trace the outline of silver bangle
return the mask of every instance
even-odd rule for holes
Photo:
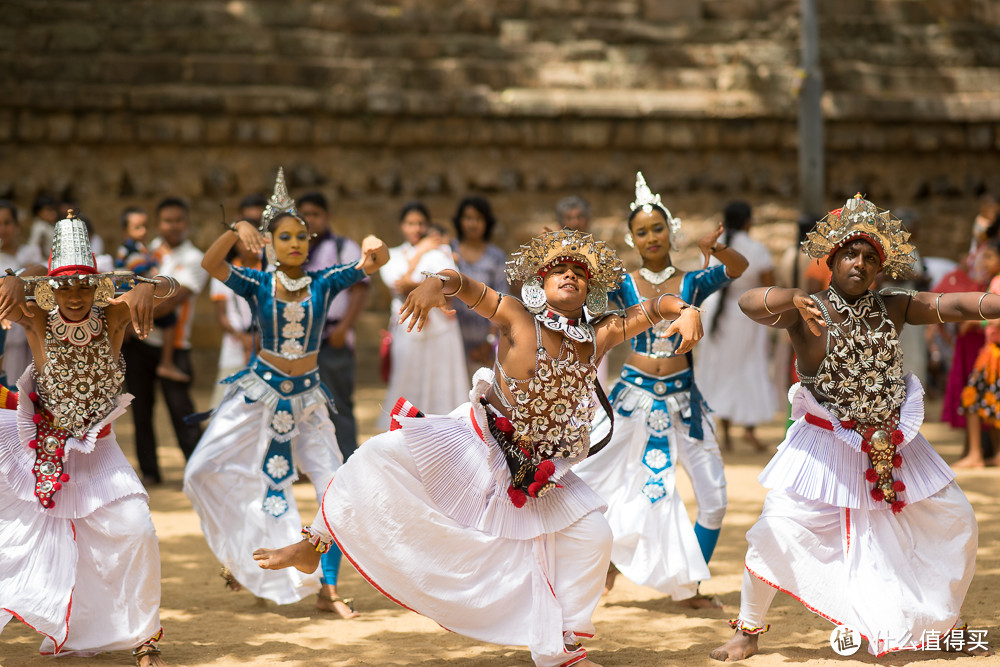
[[[940,300],[944,293],[939,293],[936,298],[935,303],[935,308],[937,316],[939,323],[944,324],[944,321],[941,315],[940,310]]]
[[[982,294],[979,300],[977,309],[981,320],[986,321],[987,319],[982,312],[982,303],[985,298],[990,292],[987,292]]]
[[[769,286],[765,291],[763,298],[763,306],[766,312],[771,315],[775,315],[775,313],[769,309],[766,302],[767,296],[772,289],[774,289],[774,286]]]
[[[161,277],[166,279],[169,286],[168,293],[159,297],[155,293],[155,285],[153,296],[157,299],[164,299],[169,298],[175,294],[178,287],[178,283],[175,278],[171,276],[161,275],[157,275],[156,278],[160,278]]]

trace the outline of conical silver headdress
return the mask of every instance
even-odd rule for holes
[[[66,219],[61,220],[56,223],[54,236],[49,261],[49,276],[65,276],[79,274],[97,274],[96,260],[92,251],[85,222],[76,216],[75,212],[71,210]]]
[[[278,173],[275,181],[274,190],[263,212],[261,220],[261,229],[266,230],[272,220],[281,215],[288,214],[299,218],[295,206],[294,200],[289,196],[286,185],[283,167],[279,167]]]
[[[641,171],[638,171],[636,175],[635,192],[635,199],[630,205],[630,210],[634,211],[640,207],[645,213],[649,213],[653,210],[654,206],[662,210],[666,215],[666,219],[670,232],[670,238],[672,245],[680,230],[681,224],[681,220],[672,216],[670,212],[663,203],[659,194],[654,194],[647,184]]]

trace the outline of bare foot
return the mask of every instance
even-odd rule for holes
[[[709,608],[720,609],[724,607],[721,601],[717,596],[710,596],[698,594],[689,598],[677,601],[681,607],[693,609],[711,609]]]
[[[733,637],[723,645],[710,652],[710,657],[718,661],[730,662],[742,660],[755,654],[758,649],[758,635],[755,634],[751,635],[743,633],[741,630],[737,629]]]
[[[335,587],[325,585],[317,595],[316,609],[320,611],[337,613],[342,619],[352,619],[361,615],[353,608],[352,598],[341,598],[337,593]]]
[[[161,364],[156,369],[156,375],[159,377],[178,382],[186,383],[191,381],[192,379],[190,375],[180,370],[177,366]]]
[[[305,539],[297,543],[276,549],[267,549],[259,548],[253,552],[253,558],[262,569],[282,569],[290,567],[294,567],[304,573],[312,573],[318,568],[321,554],[315,550],[312,544]]]
[[[985,461],[980,457],[967,456],[953,463],[952,468],[981,468],[985,466]]]
[[[220,576],[225,580],[227,588],[234,592],[242,591],[242,586],[227,567],[221,567]]]
[[[166,667],[167,663],[158,655],[147,655],[137,660],[137,665],[140,667]]]
[[[606,595],[613,589],[617,576],[619,573],[618,569],[611,563],[606,578],[605,586],[602,592],[602,596]]]
[[[133,655],[135,662],[138,667],[166,667],[167,664],[160,655],[160,651],[155,640],[143,644],[133,651]]]

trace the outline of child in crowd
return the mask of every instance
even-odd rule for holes
[[[983,425],[993,432],[1000,422],[1000,320],[984,320],[986,340],[976,360],[961,396],[962,408],[966,415],[969,450],[967,455],[954,464],[955,468],[978,467],[997,464],[997,457],[988,460],[984,459],[982,437]],[[980,256],[979,264],[985,274],[991,276],[988,291],[994,294],[1000,294],[1000,236],[995,236],[986,240]]]
[[[159,271],[159,262],[155,254],[149,251],[146,242],[148,231],[148,215],[142,208],[130,207],[123,212],[121,218],[124,239],[115,256],[115,268],[129,270],[138,275],[152,278]],[[191,382],[191,377],[174,364],[174,352],[176,347],[175,330],[177,322],[177,315],[172,312],[154,320],[154,325],[163,330],[163,343],[160,362],[156,370],[157,376],[178,382]]]

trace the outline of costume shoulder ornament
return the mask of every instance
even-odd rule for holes
[[[881,210],[859,193],[845,203],[844,207],[830,212],[818,222],[815,228],[801,244],[803,252],[809,256],[819,259],[825,258],[847,243],[857,238],[863,238],[874,244],[883,259],[883,269],[893,278],[905,277],[911,272],[914,246],[908,242],[910,235],[903,226],[901,221],[886,210]]]

